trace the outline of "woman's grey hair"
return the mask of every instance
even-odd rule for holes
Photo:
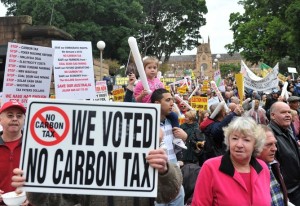
[[[246,117],[242,116],[243,117],[237,117],[231,121],[231,122],[227,127],[223,128],[225,138],[224,140],[227,147],[227,151],[229,148],[229,138],[232,133],[236,131],[241,133],[246,136],[254,138],[255,142],[254,146],[254,150],[252,156],[255,157],[260,154],[264,146],[266,135],[264,129],[258,124],[250,117]]]

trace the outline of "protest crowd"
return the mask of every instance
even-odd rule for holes
[[[194,78],[188,75],[174,82],[166,82],[158,76],[159,68],[159,60],[155,57],[146,57],[142,61],[143,71],[133,62],[127,66],[126,74],[128,78],[127,85],[123,88],[116,88],[108,95],[107,88],[107,79],[103,80],[101,95],[106,102],[115,101],[120,105],[130,103],[138,105],[159,105],[160,111],[159,122],[159,148],[149,150],[144,158],[148,166],[158,171],[158,180],[157,193],[155,197],[131,196],[98,195],[76,194],[59,192],[26,192],[27,198],[22,205],[45,206],[56,206],[131,205],[140,206],[154,205],[158,206],[171,205],[177,206],[190,205],[196,206],[223,205],[247,205],[264,206],[268,205],[277,206],[293,205],[300,206],[300,93],[298,89],[300,82],[300,78],[294,80],[289,75],[284,82],[276,80],[276,87],[264,88],[247,87],[246,82],[241,84],[233,73],[223,78],[222,85],[216,85],[217,80],[202,77]],[[0,115],[0,123],[2,127],[0,142],[0,194],[15,191],[19,194],[24,185],[26,190],[26,177],[20,167],[23,139],[23,131],[25,122],[26,110],[32,109],[11,98],[1,104]],[[93,113],[82,121],[78,112],[77,121],[82,122],[86,121],[91,131],[103,126],[92,123]],[[63,150],[60,155],[55,156],[59,162],[63,157]],[[84,175],[83,170],[78,169],[78,173]],[[5,204],[0,196],[1,206]],[[49,128],[50,123],[43,126]],[[77,166],[80,167],[80,162],[76,162]],[[63,88],[62,84],[57,86]]]

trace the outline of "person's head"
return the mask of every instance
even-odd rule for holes
[[[126,70],[126,74],[129,78],[133,78],[133,77],[137,79],[138,77],[139,79],[139,75],[137,71],[136,65],[134,63],[130,63],[130,65],[129,63]]]
[[[174,104],[174,100],[172,96],[169,91],[163,88],[159,88],[161,89],[157,89],[152,93],[151,98],[151,103],[154,103],[161,104],[161,117],[163,118],[173,111],[172,110]]]
[[[225,97],[226,99],[230,99],[232,95],[233,94],[229,91],[225,91]]]
[[[180,112],[184,114],[188,111],[188,108],[185,103],[189,103],[185,100],[182,100],[185,102],[180,102],[179,105]]]
[[[191,110],[185,113],[185,123],[190,124],[192,124],[196,122],[197,120],[197,114],[196,110]]]
[[[204,111],[199,110],[198,112],[199,116],[199,123],[200,123],[207,119],[210,115],[210,114],[209,110],[202,110]]]
[[[232,102],[228,104],[228,108],[231,109],[229,110],[233,112],[237,106],[237,104]]]
[[[277,99],[278,99],[279,95],[279,90],[277,89],[273,89],[272,92],[272,98]]]
[[[207,89],[206,93],[208,96],[211,95],[212,92],[211,89]]]
[[[234,96],[231,97],[231,102],[237,104],[235,105],[239,105],[240,101],[240,99],[238,97]]]
[[[267,98],[267,95],[265,94],[263,94],[261,98],[261,101],[265,102]]]
[[[0,123],[3,128],[3,133],[8,133],[6,134],[12,133],[10,134],[16,133],[20,133],[24,125],[25,118],[25,114],[26,110],[24,106],[20,103],[16,101],[10,101],[3,104],[0,110]]]
[[[151,56],[147,56],[143,58],[143,62],[145,73],[148,79],[153,79],[157,76],[158,70],[159,60],[155,57]]]
[[[259,107],[260,101],[256,99],[253,100],[254,108],[256,111]]]
[[[182,99],[188,101],[189,95],[187,93],[182,95]]]
[[[264,146],[262,152],[257,156],[260,160],[261,159],[267,163],[269,163],[273,162],[275,158],[275,154],[277,150],[276,143],[277,145],[277,141],[272,130],[273,129],[271,129],[265,125],[262,125],[262,127],[266,134],[266,138]]]
[[[299,109],[299,105],[300,97],[296,96],[292,96],[287,99],[289,105],[291,109],[295,110]]]
[[[295,121],[297,116],[298,116],[298,114],[296,110],[291,109],[292,122],[294,122]]]
[[[216,109],[218,109],[220,110],[215,112],[218,113],[211,119],[222,120],[226,115],[226,110],[224,106],[222,107],[218,106],[221,104],[219,103],[214,103],[216,104],[212,104],[209,109],[212,115]]]
[[[230,152],[231,157],[236,161],[242,162],[250,160],[251,156],[256,157],[262,150],[264,144],[265,138],[265,133],[261,126],[256,123],[252,118],[248,117],[237,117],[233,119],[227,127],[223,128],[225,138],[224,141],[226,145]]]
[[[290,109],[289,105],[283,102],[276,102],[271,106],[270,111],[270,115],[271,121],[275,122],[278,126],[284,129],[286,129],[290,126],[292,119],[291,113],[291,109]]]

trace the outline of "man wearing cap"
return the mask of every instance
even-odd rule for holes
[[[0,194],[9,192],[15,190],[15,188],[11,186],[11,180],[13,173],[12,174],[13,169],[19,167],[19,162],[21,153],[21,149],[22,129],[24,125],[25,118],[25,114],[26,110],[24,106],[16,101],[11,101],[4,103],[0,110],[0,123],[4,130],[0,132]],[[1,205],[1,199],[0,202]]]
[[[298,115],[300,114],[299,105],[300,97],[296,96],[292,96],[287,99],[289,100],[287,100],[290,107],[292,109],[297,111]]]

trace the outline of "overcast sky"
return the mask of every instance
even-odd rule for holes
[[[227,53],[226,49],[223,47],[227,44],[232,43],[233,39],[233,33],[229,29],[229,17],[230,13],[237,12],[243,13],[244,11],[242,6],[237,4],[238,0],[206,0],[206,5],[209,12],[204,16],[206,19],[206,25],[200,29],[201,35],[206,44],[208,40],[208,35],[210,38],[211,50],[213,54],[222,53]],[[195,54],[197,49],[193,49],[195,50],[185,52],[185,54]]]
[[[204,16],[207,20],[207,24],[203,27],[202,26],[200,30],[202,38],[206,44],[209,36],[210,37],[211,49],[213,54],[222,53],[226,53],[225,45],[233,41],[233,37],[232,33],[229,29],[229,17],[230,13],[235,12],[239,12],[243,13],[243,7],[237,4],[238,0],[206,0],[206,4],[208,9],[208,13]],[[6,12],[4,5],[0,2],[0,16],[4,16]],[[196,54],[196,49],[186,52],[183,54]]]

